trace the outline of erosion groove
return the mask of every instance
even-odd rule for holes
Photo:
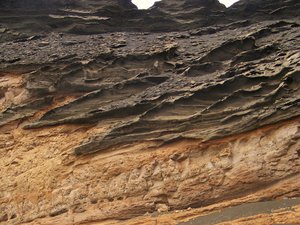
[[[300,152],[300,41],[299,5],[298,1],[241,0],[228,9],[216,0],[162,0],[147,10],[138,10],[130,0],[107,1],[79,0],[62,1],[2,0],[0,6],[0,182],[0,224],[112,224],[120,222],[124,224],[193,224],[201,221],[208,224],[275,224],[270,221],[295,223],[299,217],[299,199],[289,199],[300,196]],[[245,214],[231,215],[233,211],[248,207],[251,201],[255,207],[267,205],[266,210]],[[231,220],[215,220],[216,210]],[[276,201],[281,198],[290,198],[285,202],[294,202],[287,207]],[[271,211],[273,206],[283,213]],[[265,221],[261,217],[262,212],[266,214]],[[253,203],[268,200],[270,203]]]

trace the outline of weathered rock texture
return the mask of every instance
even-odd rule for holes
[[[119,222],[131,224],[175,224],[225,208],[249,202],[255,202],[300,196],[300,98],[299,3],[295,1],[240,1],[228,9],[215,0],[179,1],[175,0],[158,2],[151,9],[139,11],[130,1],[63,1],[1,0],[0,5],[0,78],[0,224],[106,224]],[[271,213],[262,222],[260,215],[250,215],[246,219],[232,218],[231,224],[244,224],[251,223],[271,224],[285,219],[291,223],[299,221],[299,207],[296,202],[293,209],[285,209],[281,214]],[[168,211],[172,213],[164,215],[139,216],[155,212],[162,213]],[[197,209],[186,211],[179,211],[190,207]]]

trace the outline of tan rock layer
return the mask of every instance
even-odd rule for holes
[[[1,216],[2,224],[18,224],[44,218],[42,224],[79,224],[93,221],[124,220],[138,216],[148,212],[160,211],[166,208],[172,210],[203,206],[247,195],[272,185],[279,181],[292,177],[296,178],[300,171],[299,150],[300,145],[299,132],[300,119],[296,119],[259,129],[255,131],[214,141],[207,142],[184,140],[159,148],[151,148],[151,143],[147,142],[138,144],[133,147],[123,148],[92,155],[77,157],[73,155],[72,148],[81,139],[97,131],[84,127],[66,126],[30,131],[26,131],[18,128],[6,134],[2,132],[0,136],[5,144],[1,149],[1,165],[2,171],[0,192]],[[295,178],[287,190],[283,191],[280,195],[288,195],[299,187],[299,181]]]
[[[300,213],[299,210],[299,205],[291,207],[283,207],[277,210],[271,210],[267,213],[258,213],[257,215],[246,217],[241,216],[241,219],[236,219],[232,220],[229,215],[224,215],[229,217],[225,218],[226,222],[216,223],[211,223],[208,221],[204,224],[220,224],[224,225],[239,224],[245,224],[249,225],[256,224],[270,225],[281,224],[296,224],[298,225]],[[193,214],[195,215],[198,210],[190,209],[182,211],[177,211],[176,213],[166,214],[158,216],[145,216],[134,220],[130,220],[125,222],[120,223],[122,224],[131,225],[154,225],[158,224],[169,225],[181,224],[198,225],[203,224],[196,218],[206,218],[213,214],[213,212],[210,212],[211,208],[206,208],[206,213],[200,213],[194,220],[190,220],[189,216],[189,215]],[[115,222],[93,223],[87,223],[86,225],[119,224],[116,220]],[[181,214],[181,218],[177,218],[179,217],[174,214]],[[189,220],[188,222],[180,222],[185,220]],[[244,214],[241,211],[240,214]],[[219,211],[222,213],[222,210]]]

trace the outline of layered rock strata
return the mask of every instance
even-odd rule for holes
[[[251,202],[271,201],[275,199],[299,197],[300,153],[300,107],[299,41],[300,37],[299,8],[297,1],[240,1],[228,9],[217,1],[159,1],[151,9],[139,11],[130,1],[5,1],[0,1],[0,169],[0,224],[112,224],[118,222],[132,224],[175,224],[229,207]],[[295,204],[281,214],[271,213],[264,222],[259,213],[217,223],[243,224],[251,221],[261,221],[268,224],[286,219],[290,223],[297,222],[299,217],[298,200],[292,200]],[[246,18],[247,13],[253,13],[251,20]]]

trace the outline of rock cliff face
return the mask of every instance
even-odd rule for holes
[[[299,3],[295,1],[265,1],[257,0],[241,1],[227,9],[216,0],[160,1],[148,10],[139,10],[129,1],[33,0],[1,0],[0,8],[0,184],[0,224],[112,224],[120,222],[124,224],[177,224],[196,218],[186,224],[254,224],[295,223],[299,222],[300,186],[300,54]],[[253,213],[237,215],[226,209],[233,206],[237,212],[243,207],[257,208]],[[224,219],[212,220],[217,210],[221,210]],[[274,203],[275,199],[289,198],[283,203]],[[260,213],[267,215],[263,221]],[[269,200],[270,203],[255,203]],[[280,209],[282,213],[273,212]]]

